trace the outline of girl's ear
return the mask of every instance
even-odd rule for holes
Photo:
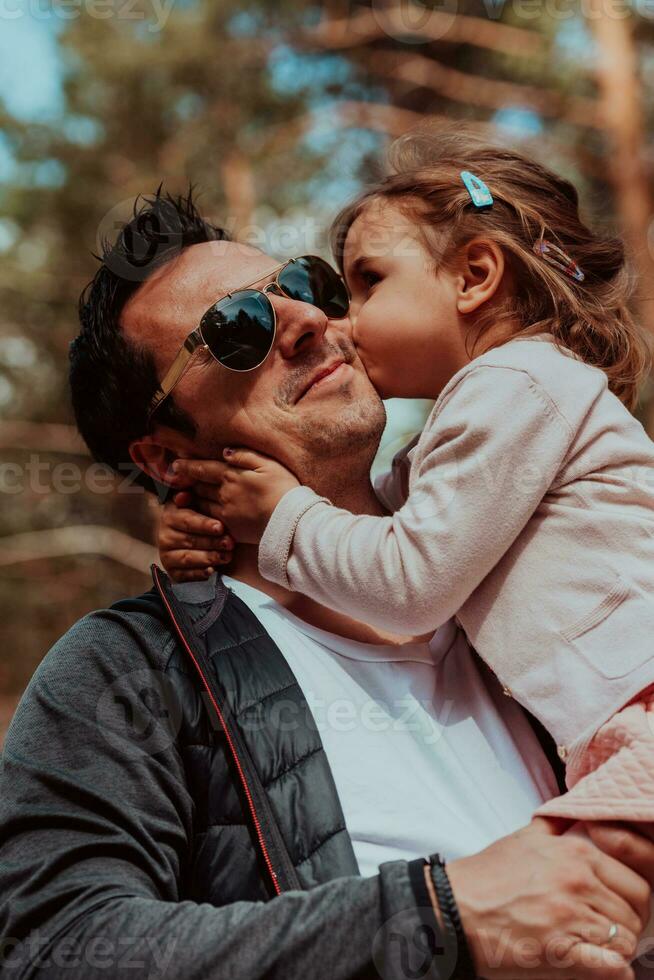
[[[460,271],[457,280],[457,310],[462,315],[470,314],[494,296],[501,284],[506,268],[504,253],[499,245],[491,239],[476,238],[469,241],[462,249],[460,255]]]

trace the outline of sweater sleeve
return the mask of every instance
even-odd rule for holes
[[[471,369],[448,394],[424,434],[414,464],[410,495],[405,505],[390,517],[360,516],[332,506],[305,487],[294,488],[281,500],[266,529],[259,551],[259,570],[267,578],[337,610],[382,629],[416,634],[437,628],[454,615],[514,542],[554,481],[573,441],[574,431],[542,386],[522,370],[484,365]]]
[[[192,845],[194,806],[174,736],[174,705],[161,710],[162,671],[153,669],[138,632],[94,614],[77,624],[46,656],[25,691],[9,728],[0,767],[0,977],[76,980],[182,977],[186,980],[254,980],[265,978],[334,980],[405,977],[397,952],[398,938],[421,960],[421,916],[404,861],[385,863],[375,878],[343,877],[310,890],[289,892],[267,902],[239,902],[220,907],[183,899],[183,883]],[[438,980],[436,967],[427,975]]]

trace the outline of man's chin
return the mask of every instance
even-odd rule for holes
[[[356,372],[342,384],[334,384],[330,391],[315,397],[310,395],[300,401],[296,407],[298,421],[303,432],[303,441],[306,447],[317,455],[334,458],[340,456],[344,458],[355,448],[359,450],[370,449],[374,455],[386,423],[386,415],[384,405],[365,375]]]

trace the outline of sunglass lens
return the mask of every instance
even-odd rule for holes
[[[339,319],[347,314],[349,307],[349,298],[343,281],[334,269],[326,262],[316,256],[305,256],[290,262],[281,272],[278,279],[279,284],[290,298],[315,305],[331,319]]]
[[[269,353],[273,343],[275,327],[273,309],[268,297],[254,290],[241,292],[228,299],[222,300],[204,314],[201,323],[202,336],[215,358],[226,367],[236,371],[248,371],[260,365]]]

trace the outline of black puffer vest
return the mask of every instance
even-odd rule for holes
[[[193,852],[185,898],[221,905],[240,900],[261,900],[290,889],[307,889],[334,878],[359,872],[326,754],[306,700],[283,655],[247,606],[219,581],[216,596],[209,609],[179,601],[166,577],[157,567],[153,570],[157,598],[162,602],[180,641],[167,670],[178,686],[182,707],[178,747],[184,758],[190,792],[198,807]]]
[[[204,605],[183,602],[176,596],[166,575],[153,565],[154,589],[140,598],[158,620],[168,620],[179,641],[166,669],[180,707],[176,746],[183,759],[196,814],[192,852],[180,898],[221,905],[242,900],[265,900],[289,889],[307,889],[337,877],[358,874],[358,867],[328,761],[306,699],[283,655],[248,607],[219,581],[214,600]],[[534,719],[534,726],[560,782],[563,770],[552,741]]]

